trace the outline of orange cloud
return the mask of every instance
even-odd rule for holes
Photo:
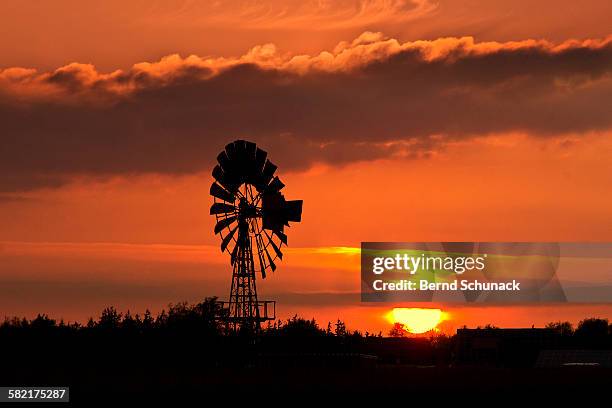
[[[15,191],[62,184],[66,178],[81,174],[108,175],[135,173],[189,174],[208,169],[219,149],[229,140],[238,137],[250,138],[276,152],[277,161],[286,169],[306,169],[317,163],[340,164],[390,157],[419,157],[431,155],[452,142],[494,133],[520,132],[538,136],[555,136],[609,130],[612,124],[607,105],[612,93],[612,37],[603,40],[567,41],[559,44],[530,40],[515,42],[475,42],[473,38],[443,38],[431,41],[402,42],[368,31],[352,41],[340,43],[334,49],[311,56],[279,52],[272,44],[255,47],[239,58],[170,55],[157,62],[135,64],[130,70],[99,73],[92,65],[72,63],[48,73],[14,67],[0,71],[0,117],[4,126],[5,147],[0,153],[0,191]]]
[[[481,57],[508,54],[526,57],[532,54],[567,59],[578,53],[607,55],[612,43],[612,36],[603,39],[571,40],[556,44],[543,40],[529,40],[505,42],[475,42],[473,37],[445,38],[427,41],[400,42],[396,39],[385,37],[382,33],[365,32],[354,40],[341,42],[331,51],[325,51],[315,55],[296,55],[280,52],[273,43],[255,46],[242,56],[233,58],[168,55],[156,62],[143,62],[135,64],[127,71],[117,70],[110,73],[99,73],[92,64],[72,63],[50,72],[39,72],[34,69],[16,67],[0,70],[0,89],[18,98],[28,96],[32,98],[53,96],[57,102],[68,102],[80,99],[85,92],[101,96],[112,94],[118,96],[152,88],[167,86],[186,80],[206,81],[231,69],[250,63],[262,70],[274,70],[289,74],[314,75],[322,72],[331,73],[356,71],[377,63],[389,63],[389,59],[402,53],[412,54],[423,64],[440,61],[450,64]]]

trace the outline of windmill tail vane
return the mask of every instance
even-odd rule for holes
[[[242,140],[237,140],[228,144],[217,157],[218,164],[214,168],[212,174],[215,180],[211,185],[210,194],[215,198],[209,212],[216,217],[215,233],[221,236],[221,251],[229,253],[232,270],[230,297],[229,302],[222,302],[224,313],[223,319],[231,330],[243,330],[256,333],[260,330],[261,322],[275,319],[275,301],[258,301],[256,282],[257,273],[264,279],[269,271],[274,272],[277,267],[275,262],[283,259],[282,247],[287,245],[287,236],[284,228],[289,226],[289,222],[301,222],[302,200],[286,200],[281,191],[285,186],[275,174],[277,167],[267,157],[267,153],[254,143]]]

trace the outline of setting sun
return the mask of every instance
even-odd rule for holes
[[[392,323],[401,323],[407,332],[414,334],[421,334],[436,329],[439,323],[446,319],[446,314],[439,309],[411,308],[395,308],[386,315],[386,318]]]

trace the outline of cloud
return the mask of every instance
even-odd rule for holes
[[[237,26],[248,29],[313,29],[323,30],[359,27],[382,22],[391,23],[399,23],[413,20],[430,14],[437,9],[437,4],[429,0],[336,0],[332,1],[310,0],[220,0],[213,2],[187,2],[180,8],[169,11],[166,5],[159,7],[152,6],[139,20],[156,24],[209,25],[224,27]]]
[[[303,170],[316,163],[336,165],[393,156],[404,157],[425,156],[440,149],[447,142],[495,133],[524,132],[540,138],[607,130],[612,126],[609,103],[612,97],[612,37],[601,40],[569,41],[559,44],[533,40],[514,42],[476,42],[471,38],[443,38],[432,41],[403,42],[368,31],[353,41],[339,43],[333,50],[312,56],[283,53],[271,44],[256,46],[243,56],[232,58],[171,55],[153,63],[136,63],[130,70],[99,73],[93,65],[73,63],[50,72],[19,68],[0,69],[0,121],[2,128],[0,159],[0,191],[10,192],[60,185],[75,175],[123,175],[147,173],[184,174],[210,169],[217,153],[228,142],[239,137],[254,140],[271,152],[270,158],[286,170]]]

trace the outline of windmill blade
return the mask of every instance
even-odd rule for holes
[[[237,215],[233,215],[221,220],[216,224],[214,229],[214,233],[217,234],[222,230],[227,227],[231,224],[237,219]]]
[[[263,167],[266,161],[267,156],[267,152],[259,148],[258,147],[255,153],[254,166],[254,173],[258,176],[260,175],[263,170]]]
[[[277,168],[277,166],[272,163],[268,160],[266,160],[262,172],[256,185],[257,190],[260,192],[264,191],[272,178]]]
[[[236,152],[236,153],[238,156],[243,155],[246,151],[246,141],[244,140],[237,140],[233,142]]]
[[[259,181],[261,178],[263,167],[266,161],[267,153],[253,144],[254,148],[247,141],[247,149],[249,160],[250,160],[248,173],[245,177],[245,182],[247,182],[254,185],[258,185]]]
[[[231,192],[235,192],[238,188],[240,184],[230,173],[225,173],[222,169],[220,165],[216,165],[213,170],[212,174],[215,180],[222,186]]]
[[[266,278],[266,266],[263,259],[262,255],[263,249],[263,244],[262,240],[261,235],[256,235],[256,239],[257,253],[259,261],[260,267],[260,271],[262,276],[262,280]]]
[[[220,183],[231,191],[236,191],[241,184],[245,181],[245,175],[248,173],[245,170],[245,165],[248,161],[246,157],[245,145],[245,141],[239,140],[226,145],[225,150],[219,154],[217,158],[224,172],[224,177],[226,184]]]
[[[249,160],[254,160],[255,158],[256,150],[257,148],[255,143],[247,141],[245,141],[245,149],[247,156]]]
[[[232,205],[224,203],[221,203],[217,202],[212,205],[210,209],[210,215],[219,214],[232,213],[236,211],[236,207]]]
[[[231,159],[232,161],[236,159],[235,150],[236,152],[236,143],[237,141],[230,143],[225,146],[225,151],[230,161]]]
[[[282,260],[283,253],[282,255],[282,253],[278,247],[274,242],[272,238],[266,232],[266,236],[268,237],[270,244],[273,248],[277,256]]]
[[[260,270],[262,278],[263,279],[267,278],[266,277],[266,268],[263,261],[261,254],[258,254],[259,261],[260,265]]]
[[[231,240],[235,233],[238,228],[238,226],[236,226],[224,237],[221,246],[221,250],[223,253],[226,249]]]
[[[262,172],[262,178],[263,176],[262,182],[267,185],[273,176],[276,170],[277,170],[277,166],[273,164],[270,160],[266,160]]]
[[[213,169],[212,174],[213,178],[222,185],[224,185],[225,177],[224,173],[220,165],[216,165]]]
[[[262,252],[265,247],[263,243],[263,239],[261,233],[258,233],[259,229],[258,220],[255,218],[251,220],[250,225],[251,230],[254,235],[255,244],[255,248],[257,252],[257,256],[259,261],[261,276],[262,274],[262,279],[266,279],[266,266],[262,256]]]
[[[233,169],[232,162],[229,158],[226,152],[227,151],[223,151],[217,156],[217,160],[223,171],[228,173],[232,172]]]
[[[265,252],[266,254],[268,259],[269,265],[273,272],[276,270],[276,266],[271,257],[268,251],[265,248]]]
[[[280,231],[273,230],[272,233],[279,237],[280,241],[285,245],[287,245],[287,235]]]
[[[284,188],[285,186],[279,178],[275,176],[267,187],[265,191],[272,192],[277,192]]]
[[[210,194],[215,197],[228,202],[234,202],[235,198],[233,194],[227,191],[220,186],[215,182],[213,182],[210,188]]]
[[[225,165],[231,169],[226,171],[224,167],[225,177],[226,181],[233,186],[236,186],[236,190],[244,181],[244,172],[242,163],[238,160],[234,160]]]
[[[245,141],[241,140],[238,140],[233,143],[234,147],[232,162],[234,169],[235,174],[243,178],[248,174],[249,167],[250,161],[247,153]]]

